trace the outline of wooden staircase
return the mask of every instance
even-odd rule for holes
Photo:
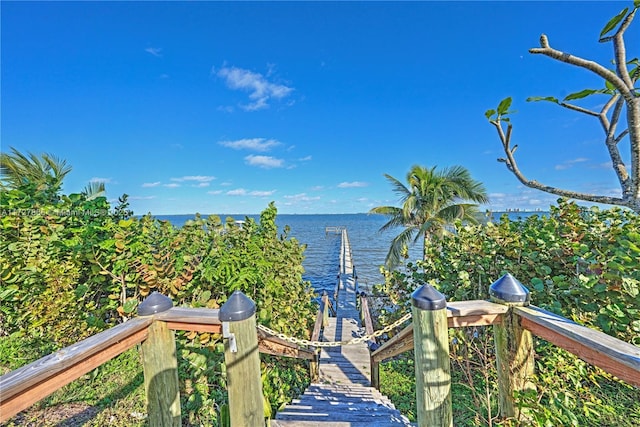
[[[299,399],[295,400],[278,413],[275,420],[270,421],[272,427],[367,427],[375,427],[410,426],[408,419],[402,415],[387,398],[374,388],[360,385],[312,384]]]
[[[361,343],[335,347],[326,347],[321,350],[318,383],[312,383],[302,396],[292,402],[276,414],[275,420],[271,420],[271,427],[287,427],[291,426],[308,427],[377,427],[408,426],[412,425],[407,418],[401,415],[388,398],[370,385],[370,358],[367,343]],[[329,323],[323,330],[323,341],[347,341],[363,335],[364,331],[360,324],[360,315],[356,306],[357,282],[354,272],[346,229],[342,231],[342,239],[336,317],[330,318]]]

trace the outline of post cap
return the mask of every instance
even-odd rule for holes
[[[169,297],[162,294],[156,291],[155,291],[144,299],[138,307],[137,311],[139,316],[146,316],[158,313],[163,312],[173,307],[172,301]]]
[[[432,286],[428,284],[425,284],[416,289],[411,295],[413,306],[425,310],[433,311],[447,308],[446,307],[446,299],[444,295],[438,291]]]
[[[239,290],[236,290],[220,308],[219,313],[219,321],[239,321],[247,319],[256,312],[256,305],[252,300]]]
[[[529,290],[509,273],[508,272],[492,284],[489,289],[489,293],[492,299],[500,300],[506,303],[521,303],[525,305],[529,304],[530,294]]]

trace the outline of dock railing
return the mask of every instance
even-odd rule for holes
[[[497,367],[500,416],[504,418],[517,417],[519,409],[514,397],[517,391],[524,391],[533,387],[534,361],[533,334],[569,352],[632,385],[640,388],[640,348],[593,329],[578,324],[570,320],[529,304],[529,290],[507,273],[490,286],[491,301],[478,300],[447,303],[445,297],[430,285],[420,286],[412,295],[412,322],[382,345],[371,351],[372,386],[379,388],[379,364],[408,350],[414,350],[416,378],[417,420],[419,426],[448,427],[453,425],[452,414],[448,328],[493,325]],[[363,310],[368,308],[366,304],[361,304]]]

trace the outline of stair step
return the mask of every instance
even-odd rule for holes
[[[277,413],[275,419],[270,421],[272,427],[396,427],[413,425],[394,406],[386,396],[370,386],[370,352],[365,343],[336,347],[325,347],[321,349],[319,366],[320,380],[310,385],[304,393]],[[336,317],[329,318],[329,323],[324,329],[322,336],[325,341],[350,340],[363,334],[363,328],[359,322],[360,316],[356,307],[357,281],[352,275],[352,262],[349,256],[344,256],[351,251],[344,251],[340,264],[344,269],[339,276],[340,292],[336,304],[337,310]]]
[[[328,421],[324,422],[316,421],[281,420],[280,420],[270,420],[270,427],[401,427],[412,426],[413,424],[402,422],[392,421],[370,420],[365,422],[337,421]]]

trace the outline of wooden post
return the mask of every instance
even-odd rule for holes
[[[423,285],[412,294],[416,383],[417,416],[418,426],[423,427],[453,427],[449,350],[448,323],[446,309],[446,300],[444,296],[430,285]]]
[[[321,302],[321,304],[323,312],[323,324],[322,322],[323,327],[324,327],[328,326],[329,322],[329,300],[326,291],[323,291]]]
[[[525,414],[521,414],[514,397],[515,393],[535,389],[535,385],[531,380],[534,374],[534,352],[532,334],[520,326],[520,318],[516,315],[511,307],[518,306],[525,306],[529,304],[529,290],[511,275],[507,273],[490,286],[490,297],[492,302],[508,305],[510,308],[508,312],[504,314],[502,324],[494,324],[494,339],[495,343],[499,393],[499,407],[501,418],[512,418],[517,421]]]
[[[162,321],[154,321],[148,328],[148,337],[141,345],[141,349],[144,377],[144,383],[149,426],[154,427],[181,426],[181,417],[180,398],[178,382],[177,359],[174,332],[168,329],[167,324]],[[139,316],[146,316],[165,311],[173,306],[171,299],[155,291],[141,303],[138,309]]]
[[[374,389],[380,390],[380,383],[379,366],[379,362],[374,361],[373,357],[370,357],[371,385],[371,387],[376,388]]]
[[[225,358],[231,427],[264,427],[265,423],[260,365],[255,314],[256,308],[255,303],[240,291],[235,291],[220,309],[219,318],[223,325],[223,336],[225,340]]]

